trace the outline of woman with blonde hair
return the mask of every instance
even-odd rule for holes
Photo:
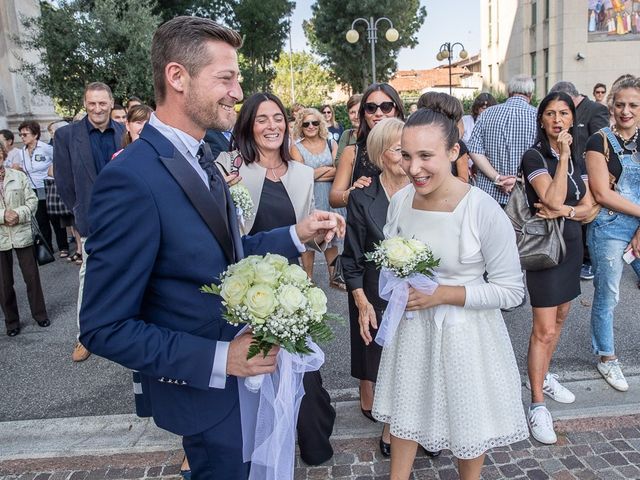
[[[373,342],[387,302],[381,299],[378,292],[379,271],[373,263],[366,260],[365,253],[374,250],[374,245],[384,239],[383,231],[390,199],[394,194],[410,182],[402,168],[400,139],[404,122],[396,117],[383,120],[373,128],[367,139],[367,150],[371,160],[382,172],[379,176],[373,177],[371,184],[365,188],[353,191],[348,205],[347,226],[344,251],[341,256],[344,274],[348,292],[351,350],[351,376],[359,380],[360,404],[363,415],[371,420],[376,422],[371,412],[382,347]],[[380,441],[380,450],[383,456],[390,456],[390,442],[389,425],[385,424]]]
[[[326,122],[318,110],[313,108],[305,108],[297,115],[294,127],[294,137],[301,139],[291,147],[290,152],[292,159],[314,168],[314,190],[315,208],[322,210],[331,211],[329,203],[329,194],[335,174],[334,160],[337,150],[337,144],[330,136]],[[330,244],[324,253],[329,271],[329,278],[332,277],[333,269],[331,265],[338,254],[338,244],[337,240]],[[313,274],[314,251],[307,251],[301,255],[303,267],[311,279]],[[331,285],[339,288],[338,284]]]

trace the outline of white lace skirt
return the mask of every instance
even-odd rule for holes
[[[391,346],[383,348],[372,413],[378,420],[391,424],[391,434],[397,437],[416,441],[429,451],[448,449],[458,458],[467,459],[476,458],[489,449],[521,441],[529,436],[521,398],[521,383],[510,339],[500,312],[496,310],[474,310],[455,308],[459,315],[448,316],[440,330],[432,319],[433,309],[417,312],[412,319],[403,318]]]

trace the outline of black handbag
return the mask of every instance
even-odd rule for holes
[[[511,221],[516,234],[516,240],[522,269],[526,271],[538,271],[554,267],[561,263],[566,251],[566,247],[563,236],[564,218],[554,219],[546,219],[538,217],[532,213],[527,197],[522,172],[519,171],[517,180],[504,210]],[[543,156],[544,166],[548,166]]]
[[[35,255],[38,265],[42,266],[55,261],[55,258],[52,250],[44,238],[40,230],[36,219],[32,215],[31,220],[31,225],[33,240]]]

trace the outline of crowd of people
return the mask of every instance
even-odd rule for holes
[[[445,93],[425,92],[407,113],[397,90],[385,83],[375,83],[346,103],[351,129],[337,123],[332,104],[314,108],[295,104],[289,113],[278,97],[265,91],[244,99],[239,85],[236,51],[242,42],[238,33],[204,19],[179,16],[160,27],[153,39],[152,56],[157,107],[155,111],[134,97],[124,106],[115,105],[111,89],[102,82],[88,83],[84,93],[85,118],[50,125],[52,145],[40,141],[40,124],[25,120],[18,129],[23,146],[16,149],[12,131],[0,130],[0,201],[3,214],[0,229],[0,299],[9,337],[21,333],[13,282],[13,250],[18,258],[34,320],[42,327],[50,326],[34,253],[31,222],[36,223],[49,245],[55,236],[59,256],[79,265],[78,336],[71,359],[82,362],[93,352],[133,369],[138,414],[153,417],[158,425],[183,437],[184,452],[183,477],[193,470],[195,478],[246,478],[248,467],[243,461],[236,386],[225,377],[274,372],[277,348],[261,359],[246,360],[250,337],[224,324],[219,300],[198,294],[198,288],[247,254],[282,253],[313,278],[314,248],[325,256],[331,285],[348,296],[352,376],[359,381],[360,412],[372,422],[381,422],[380,454],[391,457],[391,479],[409,479],[418,446],[434,457],[447,448],[457,457],[460,479],[480,479],[485,451],[533,437],[546,445],[558,441],[544,395],[561,403],[574,403],[575,397],[549,368],[573,300],[581,293],[581,281],[593,279],[595,289],[591,317],[591,344],[598,373],[617,391],[629,389],[614,347],[614,318],[625,256],[640,278],[640,157],[638,150],[640,78],[625,74],[610,86],[595,84],[593,102],[568,81],[557,82],[536,108],[531,103],[535,85],[530,77],[518,74],[508,82],[508,99],[499,105],[489,92],[477,95],[467,116],[459,100]],[[525,286],[513,227],[503,210],[517,181],[524,182],[528,201],[535,215],[562,223],[566,253],[556,267],[525,273],[532,314],[526,385],[531,391],[531,406],[523,411],[520,376],[502,314],[525,304]],[[381,239],[398,236],[423,240],[440,260],[437,289],[432,295],[410,288],[405,317],[392,340],[383,347],[374,341],[387,304],[378,292],[379,272],[366,256]],[[306,372],[297,429],[301,458],[310,465],[322,464],[333,455],[330,439],[336,414],[319,372]],[[249,216],[237,215],[226,185],[244,184],[254,204]],[[236,119],[233,106],[243,102]]]

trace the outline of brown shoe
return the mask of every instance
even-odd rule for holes
[[[72,360],[75,362],[81,362],[87,359],[91,354],[82,344],[78,341],[75,345],[74,349],[72,353]]]

